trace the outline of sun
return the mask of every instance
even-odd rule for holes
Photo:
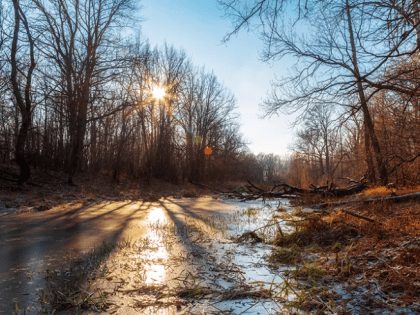
[[[165,94],[165,89],[157,86],[155,86],[152,90],[152,94],[153,98],[158,99],[158,100],[163,99],[166,93]]]

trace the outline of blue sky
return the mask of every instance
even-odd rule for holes
[[[287,74],[287,69],[290,65],[284,62],[278,62],[271,66],[259,60],[259,53],[262,49],[262,44],[257,35],[252,33],[242,32],[225,44],[221,44],[221,40],[231,26],[231,22],[222,18],[223,12],[219,10],[215,0],[142,0],[143,8],[140,13],[144,20],[141,25],[143,35],[148,38],[151,44],[161,46],[166,42],[173,45],[177,48],[183,48],[196,66],[205,66],[207,72],[213,71],[218,78],[235,96],[237,100],[237,110],[241,116],[241,131],[244,137],[249,143],[250,150],[257,154],[261,152],[267,153],[286,154],[288,146],[293,141],[293,130],[289,128],[289,122],[293,118],[279,114],[280,117],[274,116],[270,119],[259,119],[258,116],[262,114],[258,106],[271,88],[269,83],[277,77]]]

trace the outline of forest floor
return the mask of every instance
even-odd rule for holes
[[[78,175],[75,186],[68,186],[65,174],[46,172],[35,172],[27,187],[17,188],[12,180],[14,174],[9,170],[2,170],[0,181],[1,192],[0,213],[34,213],[49,210],[69,209],[79,204],[100,206],[104,202],[111,206],[113,202],[148,203],[148,215],[144,214],[147,235],[136,240],[125,240],[99,247],[81,259],[75,259],[67,272],[50,270],[44,274],[48,284],[40,298],[47,311],[49,307],[73,307],[62,314],[96,314],[95,309],[105,308],[105,312],[111,314],[134,314],[196,314],[198,310],[211,314],[252,314],[260,307],[260,314],[420,314],[420,202],[414,201],[398,204],[382,201],[366,205],[364,199],[418,192],[419,188],[392,190],[384,188],[369,189],[357,195],[338,200],[325,200],[310,198],[291,208],[287,206],[274,207],[270,212],[270,218],[258,219],[265,212],[252,208],[239,212],[218,212],[223,202],[207,196],[202,204],[210,212],[197,212],[196,197],[210,193],[189,184],[177,185],[158,180],[125,184],[113,184],[108,176]],[[344,206],[311,212],[307,206],[313,203],[344,201],[355,201]],[[264,266],[263,280],[244,281],[250,267],[254,273],[260,274]],[[237,239],[230,231],[233,225],[241,225],[240,233],[248,238]],[[372,222],[349,215],[343,209],[377,221]],[[56,282],[65,276],[66,292]],[[271,225],[274,219],[282,224],[260,229],[265,224]],[[166,275],[172,275],[170,282],[162,278],[161,268]],[[270,275],[278,275],[279,280],[267,280]],[[191,301],[206,301],[205,305],[191,303]],[[270,246],[254,244],[262,241]],[[252,258],[238,259],[251,254]],[[289,305],[287,309],[277,305]],[[81,306],[90,308],[82,311]]]
[[[333,291],[305,301],[303,309],[310,310],[331,301],[328,307],[340,314],[420,314],[420,204],[418,200],[398,204],[383,200],[367,204],[362,201],[369,199],[408,194],[419,191],[418,187],[397,190],[380,187],[366,190],[356,195],[334,200],[322,200],[318,197],[305,199],[304,204],[351,201],[339,207],[331,207],[315,212],[302,211],[300,207],[293,213],[284,212],[278,215],[278,219],[288,219],[295,218],[292,223],[294,230],[291,234],[278,234],[273,243],[280,247],[271,255],[271,263],[291,263],[299,266],[293,277],[314,283],[324,280],[330,281]],[[348,214],[345,210],[375,221],[373,222]],[[318,287],[309,285],[309,291]]]
[[[77,174],[74,180],[74,185],[67,184],[67,175],[63,172],[43,170],[32,170],[32,174],[30,179],[24,187],[18,187],[16,181],[18,172],[17,168],[11,168],[0,164],[0,212],[33,212],[49,210],[57,206],[64,206],[72,204],[93,202],[98,201],[121,201],[128,200],[157,201],[159,198],[171,196],[176,197],[196,197],[205,194],[209,192],[187,182],[174,184],[163,180],[151,179],[150,183],[143,179],[137,180],[121,178],[118,184],[113,182],[109,174],[93,174],[81,173]]]

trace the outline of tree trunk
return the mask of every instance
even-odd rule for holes
[[[354,76],[357,81],[357,87],[365,124],[365,130],[369,136],[370,142],[372,146],[379,173],[379,176],[381,185],[386,185],[388,181],[388,177],[387,170],[384,163],[383,163],[380,145],[375,132],[373,122],[368,108],[367,103],[365,96],[363,87],[361,81],[361,77],[358,65],[357,58],[355,42],[351,20],[350,8],[349,5],[348,0],[346,0],[346,7],[351,47],[352,47],[352,59],[354,70]],[[368,173],[372,172],[372,165],[368,165]]]
[[[325,132],[326,134],[324,139],[325,145],[325,155],[326,161],[325,165],[326,171],[326,175],[328,176],[332,175],[330,173],[331,166],[330,168],[330,155],[329,148],[328,137],[327,132]]]
[[[417,50],[419,50],[420,48],[420,13],[419,9],[418,0],[411,0],[413,13],[412,13],[415,30],[416,34],[416,38]]]
[[[323,157],[322,153],[319,154],[319,158],[320,174],[320,179],[325,173],[323,162]]]
[[[117,154],[114,166],[113,173],[113,181],[117,183],[119,183],[120,171],[121,173],[122,154],[124,147],[126,139],[126,117],[125,110],[123,109],[121,114],[122,118],[122,125],[120,137],[120,142],[118,147]]]
[[[31,117],[27,115],[23,116],[22,114],[22,122],[17,139],[16,146],[16,151],[15,156],[16,162],[20,168],[20,173],[18,179],[18,185],[21,185],[28,181],[30,177],[30,168],[26,160],[25,155],[25,145],[28,132],[29,128],[31,124]]]
[[[73,130],[74,134],[74,140],[72,144],[70,159],[70,164],[68,182],[69,184],[73,184],[73,179],[74,175],[78,169],[82,157],[84,140],[87,127],[87,114],[89,102],[89,98],[91,89],[91,79],[93,70],[95,66],[94,58],[87,58],[88,62],[86,73],[82,81],[79,86],[79,97],[77,97],[75,102],[77,113],[78,114],[74,113],[76,117],[74,124],[75,129]],[[89,54],[92,52],[88,52]]]
[[[376,178],[374,164],[373,162],[371,149],[370,138],[369,133],[367,129],[366,124],[364,124],[364,135],[366,158],[366,162],[368,166],[366,177],[368,181],[372,183],[376,183]]]
[[[69,172],[68,183],[72,185],[74,176],[76,172],[79,168],[79,165],[83,151],[83,147],[84,139],[86,128],[86,123],[87,125],[86,119],[79,118],[76,120],[76,124],[74,132],[71,150],[70,161]]]
[[[16,145],[15,159],[20,168],[20,174],[18,178],[18,184],[21,185],[26,182],[30,177],[30,169],[25,158],[25,146],[28,133],[32,120],[31,82],[32,78],[32,74],[35,68],[34,49],[34,43],[30,33],[29,27],[26,18],[21,9],[17,0],[13,0],[13,4],[15,16],[15,23],[12,43],[11,56],[11,80],[13,91],[18,108],[19,108],[22,120],[19,130]],[[24,25],[29,44],[30,54],[30,65],[28,71],[25,76],[26,81],[24,93],[24,97],[23,99],[17,77],[18,71],[18,67],[16,57],[18,46],[18,41],[21,18]]]
[[[192,127],[190,126],[186,133],[186,143],[187,149],[186,147],[187,165],[186,164],[187,169],[188,179],[190,180],[194,180],[194,157],[193,152]]]

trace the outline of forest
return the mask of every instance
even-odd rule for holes
[[[290,144],[290,154],[286,156],[263,154],[256,156],[249,150],[240,130],[240,118],[235,110],[239,105],[229,90],[218,81],[217,75],[193,64],[183,49],[166,45],[154,49],[136,28],[136,2],[132,0],[89,2],[67,2],[41,1],[2,3],[0,14],[0,90],[0,159],[4,168],[18,167],[18,184],[22,185],[30,179],[31,168],[64,171],[70,184],[76,172],[103,173],[118,183],[121,176],[135,180],[157,178],[173,182],[186,181],[231,181],[248,179],[259,182],[281,179],[291,184],[304,187],[343,177],[359,178],[363,176],[374,184],[416,185],[419,181],[418,160],[419,123],[418,88],[419,31],[417,27],[417,2],[313,1],[297,4],[273,1],[233,1],[234,5],[220,1],[219,5],[234,23],[234,27],[224,40],[255,22],[262,32],[265,61],[276,61],[289,54],[300,60],[291,76],[273,83],[273,90],[261,106],[266,116],[298,112],[294,143]],[[310,36],[305,36],[302,30],[305,25],[312,25]],[[212,148],[210,156],[203,153],[206,147]],[[160,89],[164,92],[160,97],[153,94]],[[290,16],[290,24],[280,13]]]
[[[2,5],[1,32],[1,84],[1,159],[4,164],[16,164],[20,167],[19,185],[29,180],[31,167],[66,171],[69,183],[73,183],[73,176],[78,171],[109,174],[117,182],[122,174],[130,174],[131,179],[146,178],[160,178],[175,182],[184,178],[200,179],[213,170],[224,168],[225,161],[232,161],[227,168],[231,170],[226,177],[234,172],[235,162],[243,147],[239,132],[239,122],[235,110],[235,98],[218,81],[215,75],[191,64],[184,51],[173,47],[152,48],[139,33],[135,34],[128,28],[136,23],[134,16],[136,1],[122,1],[48,2],[35,2],[23,5],[15,1],[14,6]],[[206,158],[203,150],[210,146],[216,159]],[[163,95],[156,97],[153,92],[163,90]]]

